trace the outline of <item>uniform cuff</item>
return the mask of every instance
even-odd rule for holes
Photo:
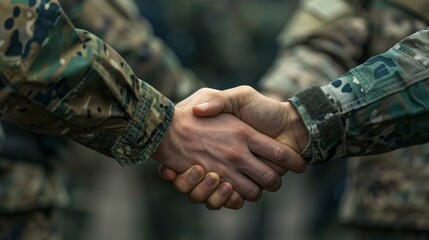
[[[156,91],[147,84],[143,84],[148,90],[142,91],[147,94],[140,100],[136,106],[134,113],[127,127],[111,149],[112,153],[121,166],[140,164],[143,163],[152,156],[165,136],[172,120],[174,112],[174,104],[164,97],[157,98],[149,92]]]
[[[338,148],[335,146],[341,145],[344,141],[344,125],[336,106],[332,103],[320,87],[315,86],[299,92],[294,95],[289,101],[294,105],[304,122],[310,133],[310,142],[306,149],[300,154],[306,159],[309,164],[318,164],[329,160],[338,155]]]

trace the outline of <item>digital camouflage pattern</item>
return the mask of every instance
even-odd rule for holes
[[[429,2],[397,0],[385,1],[353,1],[331,0],[327,1],[309,0],[304,2],[279,37],[280,52],[273,66],[261,80],[261,89],[268,94],[281,94],[286,100],[294,92],[315,85],[326,84],[344,74],[347,70],[362,64],[370,57],[384,52],[401,40],[426,27],[429,20]],[[336,105],[325,102],[326,109],[334,112],[322,129],[312,128],[314,137],[320,140],[316,145],[320,147],[319,155],[315,156],[312,163],[322,162],[334,158],[384,152],[391,149],[426,141],[424,114],[412,120],[407,115],[417,114],[429,102],[424,99],[427,84],[419,77],[409,77],[420,70],[423,77],[429,59],[425,61],[427,38],[425,33],[421,32],[398,45],[388,52],[369,61],[350,72],[328,86],[322,88],[324,92],[314,89],[310,92],[319,96],[322,102],[325,92]],[[381,155],[351,159],[350,176],[340,217],[345,222],[362,226],[429,230],[427,199],[429,190],[425,184],[429,178],[428,160],[429,156],[425,146],[417,146],[412,148]],[[323,110],[312,107],[313,114],[319,113],[317,121],[324,122]],[[388,121],[405,115],[402,124],[395,124]],[[338,128],[345,124],[348,136],[340,135]],[[376,102],[388,94],[402,95],[394,101],[392,96]],[[364,136],[374,140],[364,142],[360,141]],[[416,108],[413,99],[421,99]],[[330,124],[336,128],[324,128]],[[339,133],[337,140],[333,133]],[[324,135],[330,139],[320,139]],[[418,85],[413,81],[422,81]],[[410,84],[416,84],[407,89]],[[354,134],[363,131],[361,135]]]

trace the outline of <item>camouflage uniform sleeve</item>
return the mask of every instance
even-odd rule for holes
[[[125,61],[110,47],[94,35],[88,32],[74,28],[56,0],[42,0],[14,1],[0,1],[0,4],[0,64],[0,113],[3,119],[8,119],[19,123],[22,127],[36,132],[54,135],[65,135],[106,155],[116,158],[121,165],[134,164],[144,161],[151,156],[165,135],[172,118],[174,106],[170,101],[145,82],[138,79]]]
[[[429,38],[428,30],[422,30],[408,37],[386,52],[371,58],[363,64],[351,70],[337,80],[322,87],[313,87],[297,93],[290,100],[299,112],[309,130],[311,138],[310,144],[303,153],[311,165],[317,163],[339,158],[375,154],[391,151],[395,149],[428,142],[429,136]]]

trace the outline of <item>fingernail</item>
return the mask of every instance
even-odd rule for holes
[[[202,176],[199,171],[197,171],[194,167],[191,171],[190,175],[189,176],[189,181],[192,183],[196,183],[200,180]]]
[[[205,181],[206,186],[210,188],[214,186],[216,183],[216,179],[210,176],[206,178]]]
[[[230,192],[230,188],[226,185],[222,185],[219,190],[219,193],[223,196],[227,196]]]

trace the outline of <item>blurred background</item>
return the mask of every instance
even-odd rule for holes
[[[152,24],[155,35],[163,39],[168,46],[172,48],[184,65],[195,72],[199,78],[206,82],[208,86],[221,89],[245,84],[251,85],[256,82],[272,63],[277,51],[276,37],[284,25],[293,10],[297,7],[298,1],[270,0],[265,1],[259,0],[222,0],[218,1],[196,0],[183,1],[153,0],[136,1],[142,14]]]

